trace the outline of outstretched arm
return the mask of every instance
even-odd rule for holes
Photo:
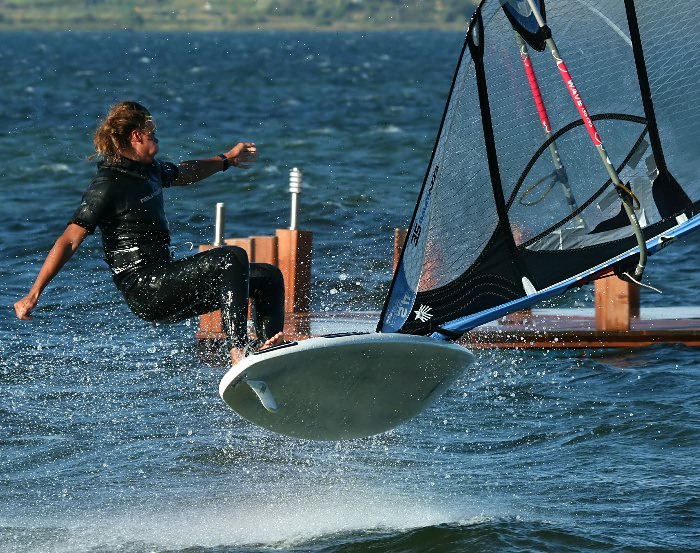
[[[243,142],[238,144],[230,150],[224,154],[226,158],[225,160],[218,156],[201,160],[191,160],[180,163],[178,167],[180,172],[178,178],[172,183],[176,186],[185,186],[204,179],[231,166],[242,168],[249,167],[248,163],[254,162],[257,157],[257,150],[254,143]]]
[[[76,251],[88,233],[86,229],[76,224],[71,223],[66,228],[62,235],[58,238],[49,252],[29,294],[14,304],[15,311],[18,318],[24,320],[32,319],[31,312],[36,306],[40,296],[44,289]]]

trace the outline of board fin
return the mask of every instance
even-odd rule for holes
[[[264,381],[258,380],[253,380],[245,379],[245,382],[256,395],[265,409],[270,412],[275,413],[277,412],[278,408],[276,401],[268,386]]]

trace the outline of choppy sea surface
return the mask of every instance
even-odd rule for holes
[[[162,159],[179,160],[217,154],[240,140],[255,140],[262,156],[252,169],[219,174],[196,186],[166,191],[167,208],[178,256],[213,238],[215,202],[227,203],[227,236],[265,234],[289,224],[288,172],[297,165],[304,173],[300,227],[314,231],[314,311],[379,310],[390,277],[393,227],[406,226],[428,161],[462,41],[461,34],[432,32],[346,33],[149,34],[119,33],[0,33],[0,174],[2,182],[0,209],[0,296],[4,307],[0,332],[0,549],[3,553],[290,552],[675,552],[700,550],[700,354],[689,347],[663,346],[633,351],[478,351],[475,366],[427,412],[393,431],[371,438],[337,443],[301,441],[272,434],[241,419],[218,398],[217,386],[224,369],[208,364],[195,354],[195,322],[152,326],[130,315],[112,284],[101,256],[99,237],[90,237],[47,290],[32,323],[16,321],[10,305],[27,292],[48,250],[69,219],[93,173],[90,133],[111,103],[132,97],[146,104],[156,116]],[[665,294],[642,293],[644,306],[698,305],[700,239],[693,236],[652,258],[647,278]],[[556,301],[557,306],[592,306],[592,290],[584,288]]]

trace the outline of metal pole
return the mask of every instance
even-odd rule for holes
[[[545,41],[556,63],[562,78],[579,112],[581,118],[585,126],[609,176],[619,195],[623,208],[627,215],[633,230],[640,252],[639,260],[634,272],[634,279],[641,279],[646,264],[647,256],[646,245],[642,230],[633,208],[631,197],[633,197],[632,193],[621,181],[608,156],[607,152],[569,72],[550,33],[549,32]],[[533,0],[527,0],[533,14],[538,24],[541,29],[548,29],[542,15]]]
[[[216,203],[215,226],[214,246],[221,246],[224,241],[225,225],[225,204],[220,202]]]
[[[291,196],[291,205],[290,230],[297,230],[298,195],[301,193],[302,183],[302,173],[298,168],[294,167],[290,172],[289,189]]]
[[[520,51],[521,58],[528,80],[531,91],[540,119],[546,138],[549,139],[552,134],[549,119],[529,53],[525,42],[519,33],[515,30],[515,35]],[[565,198],[572,213],[576,211],[578,207],[568,182],[568,178],[556,144],[553,140],[549,145],[549,149],[555,170],[556,177],[562,187]],[[584,221],[580,214],[575,218],[580,227],[585,227]]]

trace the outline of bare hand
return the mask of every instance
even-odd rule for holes
[[[31,312],[36,306],[38,302],[38,299],[31,295],[28,295],[23,298],[15,303],[14,307],[16,315],[20,320],[32,320]]]
[[[257,149],[255,143],[242,142],[239,143],[226,154],[233,166],[243,168],[247,168],[249,167],[248,163],[255,162],[257,158]]]

